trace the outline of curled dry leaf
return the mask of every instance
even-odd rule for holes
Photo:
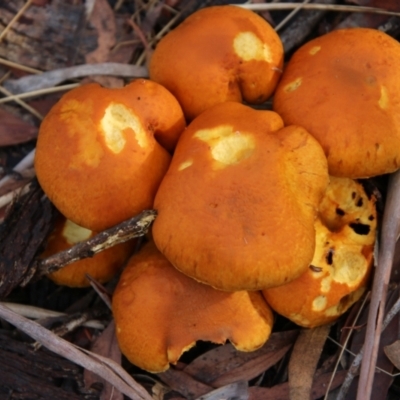
[[[299,400],[310,399],[314,376],[318,362],[320,358],[322,350],[330,330],[330,325],[324,325],[313,329],[304,329],[300,331],[300,334],[295,344],[289,363],[289,380],[290,400]]]
[[[21,118],[2,108],[0,108],[0,146],[9,146],[24,143],[37,137],[38,128],[25,121]]]
[[[109,358],[118,364],[121,364],[121,353],[117,344],[115,334],[115,325],[113,320],[92,345],[91,351],[95,353]],[[123,400],[123,394],[112,386],[108,381],[100,377],[91,371],[86,369],[84,372],[84,377],[86,388],[88,388],[96,382],[100,382],[104,384],[100,399],[101,400]]]
[[[259,349],[252,352],[238,352],[230,343],[213,349],[202,355],[197,358],[184,368],[184,372],[201,381],[214,387],[219,387],[233,383],[242,380],[250,380],[261,374],[279,361],[291,347],[298,334],[297,330],[273,333],[264,346]]]

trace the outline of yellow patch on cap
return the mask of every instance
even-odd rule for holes
[[[381,109],[385,109],[387,108],[389,103],[389,99],[387,90],[385,86],[381,86],[380,91],[380,97],[378,102],[379,106]]]
[[[189,167],[193,164],[193,160],[190,159],[190,160],[185,161],[179,165],[178,170],[179,171],[181,171]]]
[[[62,231],[62,235],[69,244],[72,245],[81,242],[91,237],[92,231],[88,229],[82,227],[67,219],[64,225],[64,227]]]
[[[327,304],[327,297],[323,295],[320,295],[315,298],[312,303],[312,310],[315,311],[321,311],[325,309]]]
[[[194,136],[195,137],[209,144],[211,152],[212,158],[220,163],[224,166],[236,164],[250,156],[255,148],[255,142],[254,138],[251,134],[237,131],[234,131],[232,127],[228,125],[224,125],[209,129],[203,129],[196,132]]]
[[[314,55],[318,53],[321,49],[321,46],[315,46],[311,48],[309,52],[310,55]]]
[[[288,93],[296,90],[301,86],[302,82],[302,77],[298,77],[300,78],[296,78],[295,80],[284,86],[284,91]]]
[[[104,115],[101,121],[101,126],[106,145],[113,153],[117,154],[121,152],[125,146],[126,142],[125,134],[128,129],[132,130],[139,145],[142,148],[146,146],[148,141],[146,133],[138,117],[128,108],[121,104],[113,103],[106,108]]]
[[[247,61],[256,60],[263,61],[272,62],[272,56],[271,51],[267,44],[263,43],[253,32],[241,32],[234,38],[233,47],[235,52],[242,60]]]

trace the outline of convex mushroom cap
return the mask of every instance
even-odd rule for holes
[[[400,165],[400,71],[398,67],[400,56],[400,45],[397,41],[381,31],[362,28],[353,28],[334,31],[308,42],[295,53],[287,65],[275,93],[273,107],[282,117],[286,124],[297,124],[303,126],[320,142],[327,156],[330,175],[354,178],[368,177],[396,171]]]
[[[109,248],[91,257],[80,260],[67,265],[57,271],[49,274],[48,277],[57,284],[72,287],[86,287],[91,285],[86,276],[87,274],[99,282],[104,283],[112,279],[121,268],[124,263],[133,252],[135,240],[131,240],[124,243],[119,244]],[[55,228],[48,238],[45,249],[39,257],[46,258],[62,251],[68,250],[73,246],[96,235],[96,232],[81,227],[62,216],[56,222]]]
[[[176,28],[169,33],[159,42],[151,59],[149,68],[150,78],[163,85],[173,93],[180,103],[189,121],[211,106],[226,101],[245,101],[249,103],[262,103],[271,95],[280,77],[283,63],[283,48],[279,36],[265,20],[254,12],[234,6],[215,6],[205,8],[196,12],[187,18]]]
[[[158,216],[153,225],[153,238],[158,248],[176,268],[197,280],[221,290],[258,290],[283,284],[300,276],[307,268],[313,257],[315,241],[314,222],[319,204],[328,183],[327,163],[322,149],[316,140],[301,127],[294,126],[284,127],[279,115],[270,111],[257,111],[236,102],[228,102],[212,107],[193,120],[180,138],[169,169],[160,186],[155,199],[155,207],[158,211]]]
[[[156,83],[145,80],[137,80],[123,88],[113,89],[104,88],[96,84],[84,85],[67,93],[51,110],[41,124],[36,151],[35,166],[39,182],[47,195],[63,215],[77,224],[92,230],[101,231],[125,220],[152,206],[154,197],[159,184],[168,167],[171,157],[169,153],[174,147],[185,125],[182,111],[176,99],[164,88]]]
[[[199,283],[176,270],[156,248],[153,243],[149,243],[137,254],[132,257],[124,271],[113,295],[112,307],[116,326],[117,339],[122,352],[134,365],[151,372],[161,372],[169,368],[169,363],[176,364],[182,353],[190,349],[199,340],[222,344],[228,339],[239,351],[253,351],[262,346],[270,336],[273,322],[272,312],[259,292],[251,292],[241,291],[233,293],[218,291],[207,285]]]
[[[376,235],[377,219],[375,204],[376,200],[373,196],[369,198],[361,184],[347,178],[337,178],[331,177],[331,182],[321,203],[318,218],[315,223],[316,229],[316,250],[312,261],[306,272],[297,279],[285,285],[263,291],[264,296],[272,308],[277,312],[303,327],[315,327],[335,320],[360,298],[366,289],[372,265],[374,244]]]

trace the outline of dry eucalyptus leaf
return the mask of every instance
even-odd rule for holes
[[[184,371],[195,378],[214,387],[222,386],[240,380],[250,380],[266,370],[280,360],[291,346],[298,334],[297,330],[290,331],[273,333],[263,347],[253,352],[242,352],[238,351],[230,344],[217,347],[202,355],[197,358],[185,367]]]
[[[271,388],[255,387],[249,387],[249,393],[250,395],[249,400],[292,400],[289,394],[289,384],[286,383],[276,385]],[[319,399],[326,394],[326,392],[332,373],[325,373],[321,374],[318,374],[317,378],[314,380],[310,397],[305,397],[301,400],[315,399]],[[330,389],[330,391],[340,386],[344,380],[347,373],[347,371],[337,371],[334,376]]]
[[[183,371],[178,371],[172,367],[164,372],[157,374],[157,376],[173,390],[180,393],[188,399],[193,400],[214,390],[214,388],[203,383],[198,381]]]
[[[27,142],[37,137],[38,128],[25,121],[21,118],[2,108],[0,108],[0,146],[9,146]]]
[[[151,396],[119,365],[111,360],[77,347],[44,328],[35,322],[22,317],[5,307],[0,305],[0,317],[8,322],[55,353],[85,368],[90,370],[100,376],[126,395],[135,400],[152,400]]]
[[[92,352],[108,358],[121,365],[121,353],[119,349],[115,334],[115,325],[113,320],[97,339],[96,339],[91,348]],[[110,383],[86,368],[84,372],[84,377],[86,388],[88,388],[97,382],[101,382],[103,385],[103,389],[100,396],[100,400],[123,400],[123,394],[112,386]]]
[[[289,362],[289,378],[290,400],[302,400],[310,398],[315,373],[317,365],[330,330],[330,326],[329,324],[310,329],[302,329],[296,342]]]
[[[249,400],[248,385],[247,381],[239,381],[234,383],[221,387],[211,392],[206,395],[199,397],[195,400]]]

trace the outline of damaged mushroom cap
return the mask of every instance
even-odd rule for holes
[[[88,274],[97,281],[101,283],[105,283],[114,277],[134,250],[135,239],[114,246],[90,257],[71,263],[56,271],[47,275],[49,278],[57,284],[72,287],[86,287],[91,285],[86,276]],[[55,228],[49,237],[45,249],[40,256],[42,259],[53,255],[62,251],[68,250],[73,246],[96,235],[96,232],[81,227],[62,216],[57,220]]]
[[[398,67],[400,56],[400,43],[379,30],[360,28],[353,28],[334,31],[308,42],[295,53],[287,65],[274,95],[273,107],[282,117],[286,124],[297,124],[303,126],[320,142],[327,156],[330,175],[354,178],[368,177],[396,171],[400,165],[400,71]]]
[[[259,292],[252,293],[244,291],[229,293],[216,290],[207,285],[199,283],[176,270],[156,248],[151,242],[129,261],[114,292],[112,306],[116,327],[117,339],[122,352],[134,365],[151,372],[162,372],[169,368],[170,363],[175,364],[183,353],[191,348],[199,340],[222,344],[228,339],[239,351],[253,351],[262,346],[270,336],[273,322],[272,312]]]
[[[265,20],[254,12],[234,6],[215,6],[205,8],[196,12],[187,18],[176,28],[170,32],[159,42],[151,59],[149,69],[150,78],[163,85],[174,94],[180,103],[187,118],[191,120],[209,107],[227,101],[262,103],[271,95],[280,77],[283,63],[283,47],[278,35]]]
[[[313,257],[315,241],[314,222],[319,204],[328,183],[327,163],[322,149],[316,140],[301,127],[292,126],[284,128],[280,115],[270,111],[257,111],[239,103],[227,102],[213,107],[204,112],[191,123],[180,138],[169,169],[156,195],[155,208],[159,211],[152,230],[154,240],[158,248],[177,269],[195,279],[221,290],[258,290],[283,284],[300,276],[307,268]]]
[[[285,285],[263,291],[264,297],[274,310],[299,325],[306,327],[313,327],[330,322],[336,319],[361,297],[365,291],[372,265],[374,243],[376,235],[377,218],[374,197],[368,198],[361,184],[347,178],[332,178],[327,191],[321,204],[319,217],[316,221],[316,248],[314,256],[308,270],[299,278]]]
[[[41,125],[36,150],[35,167],[40,184],[47,195],[63,215],[77,224],[92,230],[101,231],[132,217],[147,208],[151,208],[156,190],[168,167],[171,157],[167,150],[172,150],[185,125],[183,114],[178,102],[166,89],[154,82],[143,80],[137,80],[123,88],[113,89],[104,88],[96,84],[84,85],[65,94],[44,119]]]

